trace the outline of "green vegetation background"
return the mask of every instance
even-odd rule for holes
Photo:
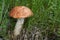
[[[31,30],[32,28],[36,26],[37,27],[38,27],[43,31],[45,32],[42,32],[47,34],[45,35],[49,34],[54,33],[59,36],[60,34],[60,0],[0,0],[0,35],[2,36],[6,36],[7,34],[7,30],[9,30],[8,27],[9,29],[11,25],[11,31],[13,29],[16,21],[16,19],[10,18],[9,13],[12,8],[16,6],[27,6],[28,7],[33,11],[34,15],[34,16],[31,17],[26,19],[25,22],[24,27],[28,29],[26,30]],[[47,30],[49,31],[46,31]]]

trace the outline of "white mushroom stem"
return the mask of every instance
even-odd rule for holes
[[[18,19],[16,24],[15,27],[14,32],[14,36],[15,36],[19,35],[22,28],[24,22],[24,18],[19,18],[21,19]]]

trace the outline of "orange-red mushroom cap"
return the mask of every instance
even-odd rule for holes
[[[27,7],[23,6],[17,6],[13,8],[10,13],[10,16],[14,18],[24,18],[29,17],[33,15],[32,11]]]

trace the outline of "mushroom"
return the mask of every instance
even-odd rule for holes
[[[32,11],[27,7],[23,6],[17,6],[13,8],[10,12],[10,16],[14,18],[17,18],[17,22],[15,26],[14,33],[15,36],[19,35],[23,25],[24,21],[24,19],[33,15]]]

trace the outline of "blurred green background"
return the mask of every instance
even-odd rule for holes
[[[0,0],[0,34],[1,36],[6,37],[7,36],[7,32],[9,29],[7,28],[12,28],[9,30],[13,30],[14,28],[15,22],[16,24],[16,19],[11,18],[9,15],[10,10],[14,7],[17,6],[27,6],[28,7],[33,11],[34,15],[34,16],[31,17],[26,19],[25,21],[24,28],[25,28],[30,31],[30,30],[36,26],[36,27],[40,28],[43,32],[42,35],[44,33],[46,35],[50,36],[51,33],[56,34],[58,36],[60,36],[60,0]],[[56,40],[60,40],[60,38],[56,38]]]

